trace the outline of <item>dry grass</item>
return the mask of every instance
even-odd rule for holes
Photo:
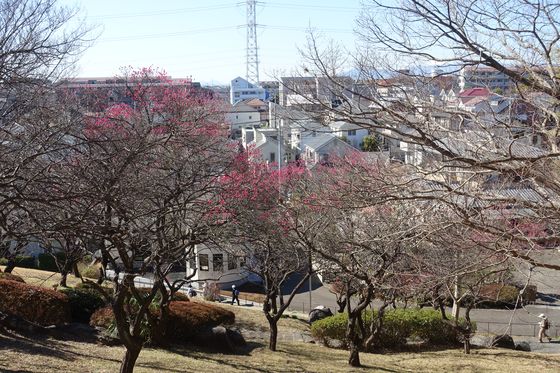
[[[59,273],[25,268],[20,268],[16,267],[12,272],[14,274],[20,276],[24,278],[25,282],[29,284],[51,288],[59,283],[61,277]],[[70,273],[67,278],[67,282],[68,286],[73,287],[79,283],[81,283],[81,280]],[[0,265],[0,268],[3,272],[4,267]]]
[[[348,351],[330,349],[314,344],[280,342],[276,353],[268,351],[260,340],[250,341],[244,354],[234,355],[214,353],[194,348],[177,348],[169,350],[145,348],[140,355],[135,372],[210,372],[214,371],[231,372],[434,372],[536,372],[543,373],[560,371],[560,356],[495,349],[474,350],[471,355],[465,355],[458,349],[434,351],[375,354],[361,354],[362,363],[365,367],[361,369],[350,369],[347,363]],[[108,347],[89,343],[35,338],[31,339],[18,335],[0,333],[0,371],[13,372],[117,372],[124,352],[123,347]],[[235,306],[220,303],[219,306],[236,313],[236,324],[247,329],[267,331],[268,325],[259,307]],[[15,273],[25,278],[26,282],[46,286],[56,283],[58,275],[30,269],[16,269]],[[303,321],[292,319],[281,319],[280,330],[309,330]],[[80,281],[72,277],[70,283]]]
[[[260,344],[251,343],[245,354],[233,355],[206,352],[201,350],[182,348],[170,350],[157,350],[146,347],[140,355],[135,372],[210,372],[214,371],[231,372],[356,372],[361,371],[400,372],[503,372],[507,369],[508,373],[523,372],[558,372],[560,368],[560,357],[533,353],[526,353],[496,349],[490,350],[476,350],[470,355],[464,355],[458,350],[433,351],[418,353],[396,353],[380,355],[370,354],[361,354],[363,369],[350,369],[346,362],[348,354],[346,351],[328,349],[317,345],[300,343],[280,343],[278,352],[274,353],[269,351]],[[11,335],[0,337],[0,371],[51,372],[117,372],[124,349],[121,347],[108,347],[86,343],[48,340],[39,341]]]
[[[210,302],[221,307],[222,307],[235,313],[235,325],[239,327],[254,330],[259,330],[265,332],[269,330],[269,325],[259,305],[252,305],[254,306],[244,305],[240,306],[234,305],[233,306],[228,303],[220,303]],[[282,318],[279,322],[279,329],[287,329],[309,331],[309,325],[304,321],[298,319],[286,318]],[[200,298],[194,298],[193,301],[200,302],[208,302]]]

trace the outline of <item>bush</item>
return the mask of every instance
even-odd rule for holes
[[[98,309],[91,315],[90,320],[90,325],[94,327],[98,327],[107,329],[111,327],[114,322],[114,317],[111,306],[108,306]]]
[[[97,280],[99,277],[99,271],[100,265],[88,265],[85,261],[81,261],[83,262],[78,263],[78,269],[81,275],[84,277],[91,279]]]
[[[233,324],[235,320],[235,313],[218,306],[197,302],[174,301],[170,303],[168,328],[165,335],[172,340],[179,342],[191,337],[202,329],[223,324]]]
[[[36,269],[37,267],[36,263],[36,259],[32,256],[26,256],[20,255],[15,258],[16,267]],[[6,266],[8,263],[8,259],[6,258],[1,258],[0,261],[0,265]]]
[[[514,307],[518,302],[518,298],[520,291],[518,288],[512,285],[496,284],[489,284],[483,286],[481,289],[478,303],[478,307],[483,308],[495,308]]]
[[[59,290],[68,297],[69,304],[73,321],[85,323],[89,323],[92,315],[96,310],[104,306],[105,302],[101,295],[95,290],[91,288],[67,288],[65,289]]]
[[[383,328],[380,337],[381,348],[396,348],[404,346],[408,339],[417,339],[432,344],[438,345],[453,344],[458,343],[459,339],[456,331],[451,325],[441,318],[441,314],[438,311],[429,309],[397,309],[384,312]],[[347,312],[313,322],[311,330],[313,336],[328,346],[330,340],[338,340],[345,341],[348,317]],[[376,317],[376,312],[366,311],[363,316],[364,323],[367,331],[369,331],[373,317]]]
[[[37,261],[38,265],[38,269],[51,272],[58,272],[59,270],[56,264],[55,256],[47,253],[43,253],[38,255]],[[55,255],[57,260],[62,263],[65,259],[65,253],[56,253]]]
[[[196,302],[178,301],[171,301],[169,311],[169,318],[165,337],[173,341],[182,342],[190,338],[204,328],[211,327],[223,324],[232,324],[235,320],[235,314],[232,312],[218,306]],[[114,326],[114,317],[111,307],[106,307],[97,310],[91,317],[90,321],[90,325],[96,327],[100,327],[108,329]]]
[[[36,323],[40,325],[59,325],[71,321],[71,315],[67,297],[63,294],[53,290],[14,281],[0,280],[0,311],[20,317],[28,321]]]
[[[9,273],[4,272],[0,272],[0,280],[14,281],[22,283],[26,283],[25,282],[22,277]]]

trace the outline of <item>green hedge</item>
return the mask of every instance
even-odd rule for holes
[[[105,302],[101,295],[95,290],[91,288],[67,288],[59,290],[67,296],[73,321],[85,323],[89,323],[91,315],[97,310],[105,305]]]
[[[15,257],[16,267],[25,268],[37,269],[37,265],[36,260],[33,256],[29,256],[19,255]],[[8,258],[1,258],[0,261],[0,265],[6,266],[8,262]]]
[[[52,254],[43,253],[38,255],[38,269],[46,271],[54,272],[58,272],[59,270],[56,264],[56,261]],[[63,253],[58,253],[56,254],[55,254],[57,259],[62,263],[65,259],[65,254]]]
[[[377,347],[388,348],[402,347],[406,344],[408,339],[417,339],[435,345],[445,345],[458,343],[459,339],[457,333],[451,325],[443,320],[439,311],[431,309],[396,309],[385,312],[382,331],[380,337],[381,346]],[[312,335],[323,343],[328,345],[329,340],[339,340],[344,342],[348,318],[347,313],[342,313],[314,322],[311,327]],[[366,331],[369,331],[373,317],[377,313],[370,311],[366,311],[363,316]]]

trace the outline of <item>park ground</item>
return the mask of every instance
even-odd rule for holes
[[[290,318],[282,319],[280,325],[281,337],[277,353],[266,349],[267,323],[257,307],[241,307],[221,304],[236,313],[236,325],[244,332],[249,344],[242,353],[236,354],[217,353],[190,346],[161,349],[146,348],[141,352],[137,365],[136,372],[297,372],[472,372],[560,372],[560,354],[547,354],[535,352],[522,352],[500,349],[474,349],[471,355],[464,355],[460,348],[452,348],[396,352],[377,354],[361,353],[363,368],[351,369],[347,364],[348,352],[343,350],[329,349],[320,345],[290,340],[290,336],[307,334],[308,326],[300,320]],[[0,372],[114,372],[118,370],[124,350],[121,346],[110,347],[79,340],[57,340],[50,338],[32,338],[18,334],[4,333],[0,335]],[[50,286],[56,282],[58,276],[31,270],[20,270],[27,282]]]

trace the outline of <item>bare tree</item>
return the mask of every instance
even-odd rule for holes
[[[505,249],[509,256],[546,269],[559,270],[559,265],[541,260],[542,242],[557,243],[559,190],[558,159],[558,107],[559,89],[556,63],[558,38],[558,6],[545,1],[472,1],[407,0],[394,3],[367,1],[357,22],[357,33],[361,41],[356,52],[321,44],[320,39],[311,34],[303,53],[305,72],[323,82],[323,88],[328,94],[312,96],[300,92],[305,102],[301,107],[316,117],[344,120],[371,130],[391,143],[392,155],[407,164],[402,171],[407,177],[387,181],[386,197],[396,199],[437,200],[454,210],[453,220],[495,238],[500,244],[485,245],[484,249],[498,254]],[[522,230],[514,229],[503,221],[526,221],[541,226],[540,233],[530,235]],[[485,97],[470,101],[466,88],[479,87]],[[492,92],[497,79],[508,85],[506,89]],[[354,84],[349,87],[347,71],[351,71]],[[484,78],[484,74],[492,74],[494,81]],[[341,104],[333,105],[333,97]],[[516,243],[512,245],[502,244],[509,241]]]
[[[92,29],[77,20],[77,9],[58,6],[55,0],[5,0],[0,5],[0,201],[0,241],[3,248],[2,254],[10,260],[7,270],[11,270],[14,264],[13,259],[29,238],[30,227],[27,223],[31,213],[23,206],[23,202],[31,198],[27,195],[30,185],[43,178],[46,165],[44,159],[49,153],[67,145],[61,144],[60,140],[68,128],[59,120],[62,112],[52,89],[52,83],[71,71],[80,54],[93,40]]]

